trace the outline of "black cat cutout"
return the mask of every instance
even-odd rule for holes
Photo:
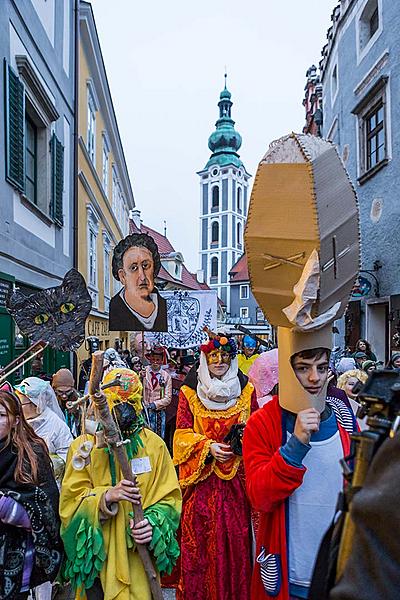
[[[62,284],[56,287],[45,289],[27,296],[18,290],[7,298],[7,309],[14,319],[22,333],[30,338],[31,343],[42,341],[46,342],[54,349],[64,351],[72,351],[78,349],[85,337],[85,322],[91,310],[92,302],[83,277],[76,269],[71,269],[65,276]]]

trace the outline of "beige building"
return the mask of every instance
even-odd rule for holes
[[[111,265],[113,249],[118,242],[129,233],[129,211],[134,208],[134,199],[124,155],[94,19],[91,3],[80,1],[79,91],[78,185],[78,269],[84,276],[93,301],[93,307],[86,324],[86,335],[99,337],[101,350],[113,346],[118,338],[124,348],[128,347],[128,332],[108,332],[108,311],[110,299],[119,290],[112,276]],[[83,345],[78,353],[80,361],[88,356]]]

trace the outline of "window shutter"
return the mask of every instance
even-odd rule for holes
[[[25,102],[24,85],[20,80],[18,76],[12,68],[4,60],[5,90],[5,119],[6,141],[6,180],[20,191],[24,192],[25,188],[24,157],[25,153],[24,142],[24,124]]]
[[[51,216],[58,225],[63,226],[63,205],[62,201],[64,184],[64,147],[54,133],[51,139],[51,151],[52,173],[51,205]]]

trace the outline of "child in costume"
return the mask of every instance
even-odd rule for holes
[[[253,189],[246,228],[246,247],[252,290],[269,323],[278,328],[279,393],[250,418],[244,433],[243,450],[247,491],[253,508],[261,512],[256,544],[256,562],[252,582],[252,600],[270,597],[280,600],[308,599],[314,566],[320,542],[334,519],[338,495],[343,487],[342,469],[339,461],[349,454],[351,433],[357,429],[354,416],[338,390],[327,385],[333,321],[343,316],[358,273],[360,256],[357,201],[354,190],[335,148],[328,142],[316,137],[292,133],[272,143],[259,165]]]
[[[164,439],[165,435],[166,421],[166,407],[171,403],[172,397],[172,379],[167,370],[161,368],[163,364],[166,365],[166,349],[161,346],[153,346],[146,355],[150,364],[145,367],[144,384],[145,390],[144,401],[144,405],[147,411],[150,427],[158,435]]]
[[[251,413],[257,406],[254,390],[247,377],[237,369],[236,345],[233,339],[218,335],[201,347],[200,364],[192,369],[186,378],[180,392],[173,454],[175,464],[179,465],[179,481],[184,494],[181,534],[181,571],[177,594],[177,600],[189,600],[200,597],[204,600],[248,600],[252,565],[251,548],[251,521],[250,508],[245,492],[241,448],[235,448],[234,442],[229,443],[230,434],[235,426],[243,427]]]
[[[83,435],[76,439],[70,448],[60,501],[61,531],[66,553],[65,577],[70,579],[78,597],[81,592],[85,592],[88,599],[151,600],[151,592],[142,563],[136,548],[138,543],[148,543],[158,571],[169,573],[177,560],[179,549],[175,536],[179,523],[181,508],[181,495],[174,467],[164,442],[150,430],[145,427],[141,412],[142,384],[139,377],[133,370],[119,368],[109,372],[103,380],[105,385],[120,375],[120,386],[106,389],[105,394],[113,416],[116,420],[124,438],[129,440],[127,452],[138,480],[138,487],[122,478],[120,468],[109,449],[101,440],[101,435],[97,435],[97,446],[93,436]],[[131,502],[137,503],[140,497],[146,519],[133,527]]]
[[[250,368],[254,362],[259,356],[259,354],[257,351],[257,343],[255,339],[248,335],[245,335],[242,342],[242,352],[238,354],[238,366],[241,371],[246,375],[248,375]]]

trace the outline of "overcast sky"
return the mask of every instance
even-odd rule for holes
[[[141,210],[144,223],[163,232],[163,221],[167,220],[167,234],[175,249],[182,252],[189,270],[198,270],[199,178],[195,173],[204,167],[210,155],[207,142],[217,120],[219,93],[223,89],[225,65],[228,73],[228,88],[232,94],[232,116],[244,141],[239,152],[247,170],[254,175],[258,163],[271,141],[292,131],[300,131],[304,123],[303,100],[306,70],[313,63],[318,65],[335,0],[229,0],[168,0],[143,1],[135,0],[91,0],[137,207]]]

